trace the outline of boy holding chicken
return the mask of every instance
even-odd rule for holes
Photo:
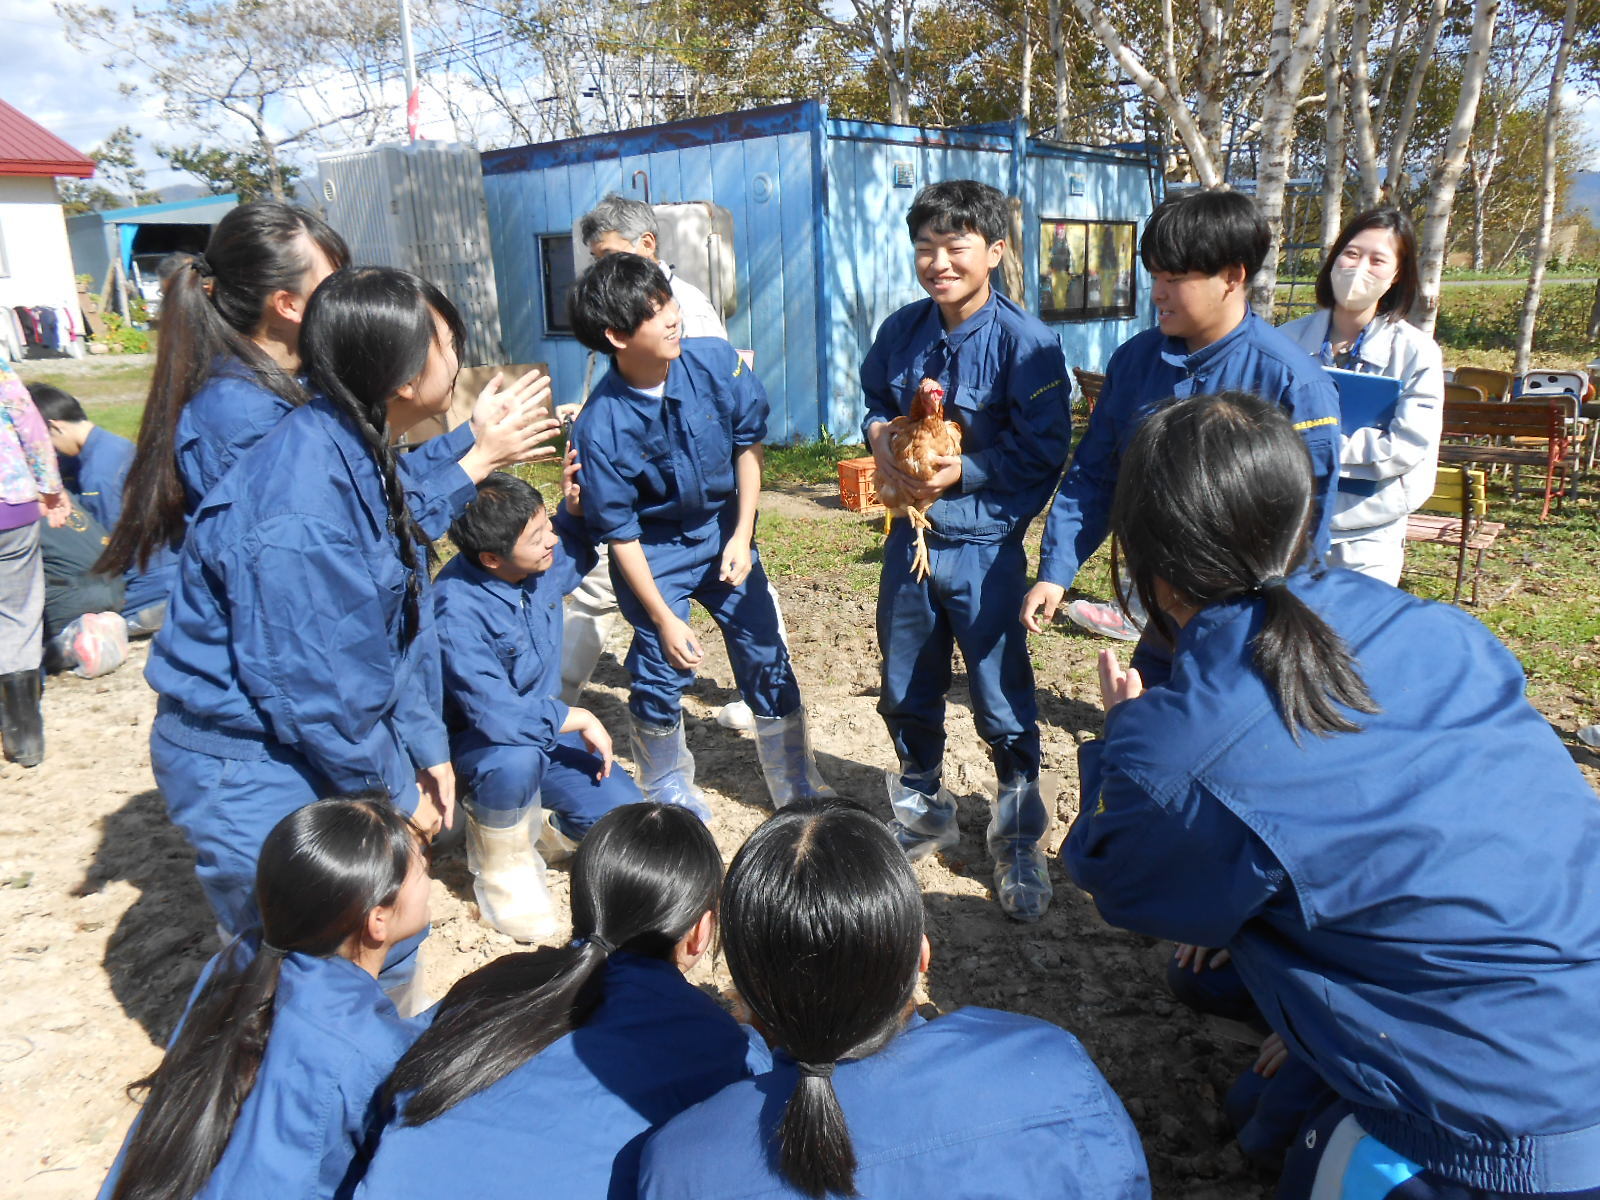
[[[990,276],[1004,254],[1008,207],[1002,192],[973,180],[954,180],[928,186],[917,195],[907,216],[919,281],[931,298],[904,307],[885,320],[860,370],[867,411],[862,430],[875,458],[877,481],[925,518],[896,520],[886,544],[876,619],[884,672],[879,706],[899,758],[899,770],[886,773],[896,835],[913,860],[958,842],[955,800],[941,785],[946,694],[952,681],[952,652],[958,646],[965,658],[977,730],[989,747],[997,776],[997,793],[987,831],[998,903],[1015,920],[1037,920],[1050,902],[1051,887],[1039,842],[1050,821],[1039,789],[1040,747],[1034,679],[1024,631],[1015,618],[1027,587],[1026,530],[1056,489],[1071,446],[1070,393],[1060,340],[1037,319],[990,287]],[[945,420],[959,425],[959,437],[939,445]],[[913,571],[919,541],[925,544],[926,568]],[[907,424],[914,410],[926,437]]]

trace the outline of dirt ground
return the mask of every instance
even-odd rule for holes
[[[0,1195],[46,1200],[94,1194],[134,1112],[123,1086],[151,1069],[214,942],[212,919],[193,878],[191,851],[167,820],[150,772],[147,746],[155,699],[142,681],[143,648],[121,671],[100,680],[54,678],[46,693],[47,758],[36,770],[0,763],[0,992]],[[946,783],[959,798],[964,836],[955,850],[920,865],[935,955],[922,999],[946,1010],[974,1003],[1022,1011],[1057,1022],[1080,1037],[1127,1105],[1143,1136],[1157,1196],[1251,1200],[1270,1191],[1227,1138],[1219,1098],[1254,1053],[1170,1002],[1160,982],[1169,946],[1110,929],[1057,869],[1055,903],[1041,924],[1021,927],[1002,918],[993,903],[982,837],[990,768],[973,729],[960,662],[950,712]],[[827,577],[778,579],[796,665],[807,698],[822,771],[838,789],[888,815],[881,771],[892,764],[889,743],[874,709],[878,680],[871,597]],[[706,666],[685,703],[690,742],[717,813],[713,830],[727,858],[768,811],[750,737],[718,726],[711,715],[735,693],[720,639],[710,636]],[[1076,742],[1099,729],[1100,713],[1091,675],[1096,640],[1066,635],[1045,640],[1037,656],[1047,781],[1056,817],[1047,845],[1054,851],[1077,812]],[[424,978],[433,994],[514,945],[479,924],[460,847],[441,855],[433,890],[433,932],[424,948]],[[615,734],[623,731],[626,676],[610,655],[603,659],[589,701]],[[813,489],[770,500],[769,510],[824,520],[860,520],[817,503]],[[730,982],[717,961],[696,967],[696,982],[721,990]],[[557,902],[566,909],[567,874],[551,871]]]

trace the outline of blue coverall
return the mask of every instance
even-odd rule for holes
[[[616,951],[605,966],[604,998],[588,1020],[503,1078],[425,1124],[412,1127],[391,1123],[384,1131],[359,1195],[369,1200],[519,1200],[532,1194],[572,1200],[628,1200],[636,1194],[639,1157],[647,1132],[749,1073],[747,1057],[760,1069],[767,1065],[765,1047],[668,962]]]
[[[1245,597],[1203,608],[1180,632],[1170,680],[1109,711],[1103,738],[1081,748],[1082,809],[1061,852],[1065,866],[1110,923],[1146,935],[1228,950],[1263,1019],[1339,1098],[1400,1171],[1406,1161],[1465,1185],[1526,1195],[1600,1187],[1600,1046],[1592,1032],[1600,993],[1600,893],[1592,882],[1600,851],[1600,804],[1547,722],[1525,699],[1522,667],[1485,627],[1456,608],[1422,601],[1356,572],[1334,568],[1321,577],[1297,572],[1290,586],[1348,645],[1379,712],[1353,715],[1361,732],[1293,739],[1251,657],[1266,601]]]
[[[191,522],[165,624],[153,644],[145,678],[161,698],[151,740],[152,766],[171,815],[196,849],[200,882],[225,929],[238,933],[255,919],[251,898],[258,847],[279,818],[316,798],[379,787],[407,812],[417,806],[416,770],[448,761],[437,640],[425,564],[402,565],[377,464],[356,428],[326,401],[315,400],[291,413],[239,460],[249,468],[230,472],[201,505]],[[418,633],[407,646],[401,642],[407,576],[414,570],[422,585]]]
[[[753,542],[750,573],[738,588],[719,580],[721,555],[738,516],[734,455],[764,440],[768,405],[765,389],[728,343],[715,337],[683,340],[681,356],[671,363],[662,398],[633,389],[612,366],[594,387],[572,430],[580,464],[584,520],[596,541],[639,541],[662,599],[680,619],[687,619],[691,598],[707,610],[722,630],[738,688],[758,717],[784,717],[800,708],[800,696],[768,580]],[[636,631],[625,663],[632,681],[629,709],[639,721],[660,728],[678,723],[682,691],[693,681],[695,672],[673,666],[667,659],[654,624],[612,559],[612,577],[621,611]]]
[[[179,473],[184,485],[186,510],[192,518],[202,499],[218,484],[241,455],[274,428],[295,406],[263,385],[247,365],[232,357],[219,360],[215,371],[180,412],[175,441]],[[466,421],[450,433],[432,438],[399,457],[402,481],[412,513],[427,536],[437,541],[476,495],[475,484],[455,463],[473,445],[474,433]]]
[[[127,439],[96,426],[89,433],[78,455],[62,456],[59,460],[65,485],[77,493],[84,508],[109,532],[114,531],[122,515],[127,474],[135,453],[134,444]],[[122,612],[130,624],[130,632],[151,632],[158,627],[177,571],[177,554],[168,547],[154,553],[142,571],[136,563],[125,571],[125,598]]]
[[[594,778],[602,765],[576,733],[560,734],[570,708],[559,699],[564,596],[579,585],[598,557],[580,522],[561,506],[551,520],[560,540],[550,569],[509,584],[459,553],[437,576],[433,595],[441,645],[446,723],[460,788],[470,793],[476,819],[489,826],[510,827],[535,799],[554,814],[563,832],[576,840],[607,810],[642,799],[636,783],[619,767],[603,780]]]
[[[1035,1018],[972,1006],[927,1022],[915,1014],[904,1031],[871,1056],[838,1062],[832,1077],[857,1160],[855,1185],[863,1200],[893,1197],[1050,1197],[1054,1200],[1139,1200],[1151,1194],[1140,1140],[1120,1101],[1075,1037]],[[773,1149],[778,1125],[799,1073],[789,1055],[776,1051],[772,1071],[729,1087],[667,1123],[645,1145],[639,1191],[644,1200],[724,1200],[801,1195],[778,1172]]]
[[[977,732],[990,748],[1001,785],[1037,780],[1041,763],[1035,682],[1024,630],[1017,619],[1027,585],[1027,556],[1022,543],[1030,523],[1047,503],[1060,478],[1071,444],[1070,392],[1060,340],[1046,326],[1008,299],[995,293],[975,314],[948,333],[932,298],[907,305],[885,320],[860,369],[866,404],[863,432],[907,413],[923,377],[936,379],[945,387],[945,416],[962,426],[962,476],[926,513],[934,528],[925,535],[932,575],[920,583],[909,574],[914,544],[909,521],[897,521],[885,546],[877,611],[878,636],[883,660],[883,688],[879,706],[909,785],[931,796],[937,792],[945,742],[945,695],[952,682],[952,652],[957,645],[965,658]],[[1012,838],[1031,847],[1049,822],[1036,788],[1029,788],[1020,814],[1000,814]]]
[[[275,1200],[348,1200],[365,1169],[387,1114],[379,1093],[398,1060],[426,1027],[425,1021],[401,1019],[373,976],[344,957],[321,958],[290,952],[281,963],[271,1031],[256,1079],[243,1103],[223,1157],[194,1200],[239,1200],[244,1197],[271,1197]],[[119,1176],[125,1145],[100,1192],[100,1200],[108,1200]],[[207,965],[195,995],[218,965],[221,954]],[[222,954],[249,953],[242,941]]]
[[[1123,456],[1142,422],[1168,399],[1239,390],[1280,405],[1301,433],[1312,461],[1317,514],[1312,526],[1312,555],[1319,560],[1326,554],[1339,469],[1340,437],[1338,392],[1320,365],[1270,324],[1250,312],[1238,326],[1219,340],[1191,354],[1184,341],[1151,328],[1127,340],[1112,354],[1097,403],[1046,519],[1038,579],[1070,589],[1083,563],[1102,545],[1109,531],[1110,511]],[[1149,684],[1164,679],[1171,651],[1152,629],[1140,642],[1133,661]]]

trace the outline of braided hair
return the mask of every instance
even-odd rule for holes
[[[307,307],[301,333],[301,355],[309,388],[336,406],[360,433],[380,469],[388,507],[388,530],[397,540],[407,577],[402,645],[409,645],[419,629],[422,575],[432,557],[432,547],[410,511],[399,477],[398,459],[392,443],[387,408],[400,389],[422,375],[437,334],[435,316],[444,321],[459,353],[466,334],[459,312],[437,287],[412,273],[390,267],[367,267],[336,272],[317,289]]]

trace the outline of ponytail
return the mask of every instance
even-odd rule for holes
[[[643,802],[619,807],[604,815],[585,835],[572,864],[573,944],[504,956],[462,979],[446,995],[431,1026],[401,1059],[385,1089],[391,1102],[404,1097],[402,1125],[422,1125],[515,1071],[552,1043],[586,1023],[603,999],[606,962],[616,950],[670,961],[679,942],[715,904],[723,868],[720,853],[704,824],[685,808]]]
[[[223,1157],[242,1106],[253,1088],[271,1032],[284,957],[291,952],[317,957],[336,955],[362,928],[371,909],[393,903],[420,848],[419,836],[408,818],[384,800],[328,800],[305,806],[281,820],[263,843],[256,877],[262,924],[260,948],[249,961],[245,939],[237,939],[217,960],[216,968],[194,1002],[160,1067],[132,1088],[148,1088],[148,1094],[109,1200],[193,1200]]]
[[[172,255],[163,285],[156,360],[125,489],[124,514],[94,570],[119,575],[135,564],[142,569],[154,553],[180,543],[186,529],[186,497],[176,458],[176,430],[183,409],[224,361],[241,362],[261,386],[294,406],[307,398],[297,379],[280,368],[250,337],[262,324],[270,297],[280,291],[299,292],[314,262],[307,243],[317,246],[336,269],[348,262],[349,252],[339,235],[308,211],[275,202],[260,202],[234,208],[216,225],[203,255]]]
[[[1291,589],[1287,579],[1306,562],[1309,532],[1316,519],[1311,463],[1303,441],[1279,408],[1245,392],[1226,392],[1173,401],[1148,418],[1135,435],[1122,464],[1112,509],[1113,572],[1119,596],[1124,595],[1123,562],[1131,568],[1133,585],[1157,629],[1176,641],[1176,630],[1156,596],[1156,579],[1198,607],[1257,596],[1263,604],[1263,622],[1251,642],[1252,663],[1270,690],[1283,722],[1298,743],[1302,729],[1320,736],[1360,731],[1348,712],[1378,712],[1344,640]]]
[[[808,1196],[855,1195],[856,1154],[831,1076],[839,1060],[868,1056],[889,1042],[903,1027],[916,987],[924,924],[921,892],[905,856],[881,822],[852,803],[833,801],[790,806],[773,816],[753,833],[730,865],[722,902],[724,951],[739,994],[770,1039],[796,1061],[799,1075],[776,1131],[779,1167],[787,1182]]]
[[[374,456],[385,492],[388,532],[395,538],[406,574],[402,645],[409,645],[419,630],[423,573],[431,562],[434,549],[413,516],[400,481],[398,459],[390,440],[387,405],[399,390],[422,374],[437,333],[435,314],[445,322],[459,352],[466,333],[458,311],[436,287],[417,276],[392,268],[373,267],[338,272],[317,289],[306,308],[300,347],[308,383],[347,417]]]

